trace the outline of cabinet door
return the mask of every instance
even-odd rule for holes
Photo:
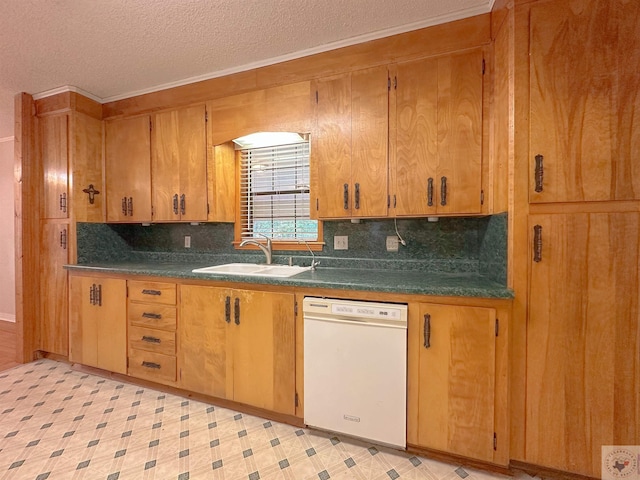
[[[209,210],[208,219],[209,222],[235,222],[236,200],[236,169],[235,150],[233,144],[229,142],[224,144],[214,146],[208,145],[207,162],[207,177]],[[210,121],[208,125],[209,139],[213,135],[211,131]]]
[[[40,256],[41,261],[40,270],[41,285],[40,306],[40,350],[64,356],[68,356],[68,308],[67,273],[63,267],[68,261],[68,253],[67,244],[69,224],[65,223],[53,223],[47,222],[42,225],[41,235]]]
[[[430,304],[412,304],[409,308],[409,364],[408,442],[423,447],[486,461],[493,461],[495,363],[495,310],[490,308],[450,306]]]
[[[41,154],[43,181],[43,218],[52,219],[68,217],[67,207],[68,193],[68,116],[64,114],[39,118]]]
[[[72,128],[74,144],[71,169],[73,182],[73,211],[76,221],[83,222],[104,222],[103,208],[105,195],[103,184],[103,121],[74,111],[72,118]],[[88,194],[83,190],[88,190],[92,195]]]
[[[311,195],[312,200],[311,211],[318,218],[342,218],[351,216],[349,195],[353,193],[350,186],[351,180],[351,78],[349,74],[336,77],[314,81],[311,94],[315,96],[315,130],[311,137],[311,163],[315,178],[311,186],[314,191]]]
[[[233,399],[233,364],[230,352],[231,318],[231,304],[232,300],[230,290],[221,288],[183,285],[180,289],[180,311],[178,331],[178,359],[180,371],[179,381],[181,388],[221,398]]]
[[[75,362],[90,366],[98,367],[97,350],[97,344],[98,340],[97,331],[97,325],[95,319],[95,312],[96,308],[93,304],[91,290],[96,281],[94,278],[69,275],[69,282],[69,361]]]
[[[155,114],[154,119],[152,164],[154,221],[182,220],[187,221],[205,221],[207,217],[206,133],[205,126],[205,106],[197,106]]]
[[[295,335],[294,294],[286,294],[250,291],[233,291],[234,317],[238,318],[239,324],[233,323],[233,351],[234,401],[277,412],[291,415],[295,414]]]
[[[382,66],[351,73],[351,109],[352,113],[351,128],[352,149],[351,168],[351,180],[352,190],[350,194],[352,217],[377,217],[386,216],[388,211],[388,71],[387,66]]]
[[[438,171],[436,181],[438,196],[437,205],[438,213],[481,213],[482,165],[482,117],[483,57],[481,49],[445,56],[438,59]]]
[[[145,116],[127,119],[107,121],[105,127],[105,172],[107,211],[107,222],[151,222],[151,181],[150,116]]]
[[[640,163],[636,160],[640,146],[640,96],[637,91],[640,62],[640,3],[636,1],[610,0],[573,0],[569,2],[545,2],[531,6],[530,25],[530,200],[534,202],[558,202],[628,200],[640,198]],[[536,168],[536,162],[542,162],[542,170]]]
[[[529,316],[527,330],[526,462],[595,477],[601,475],[601,445],[636,445],[640,443],[640,380],[639,291],[638,274],[640,238],[640,213],[531,215],[530,220],[532,246],[538,244],[538,254],[530,266]]]

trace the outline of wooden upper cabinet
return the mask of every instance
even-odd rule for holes
[[[640,260],[640,213],[592,213],[531,215],[529,220],[531,245],[529,311],[527,326],[526,425],[526,462],[591,477],[601,477],[601,445],[640,445],[640,321],[638,267]]]
[[[105,197],[103,175],[103,121],[79,112],[74,112],[71,118],[74,143],[71,169],[73,190],[72,200],[73,204],[73,216],[77,222],[104,222],[104,201]]]
[[[390,166],[391,176],[391,213],[398,216],[413,216],[435,214],[472,214],[481,212],[482,177],[483,54],[481,49],[474,50],[399,64],[394,67],[393,82],[395,93],[391,98],[390,133],[392,150]]]
[[[107,212],[107,222],[150,222],[152,218],[151,211],[151,163],[150,116],[138,117],[107,121],[105,125],[105,173]]]
[[[42,217],[47,219],[68,218],[68,118],[68,114],[45,116],[38,119],[40,130],[40,148],[42,169],[43,191],[43,206]]]
[[[315,105],[315,124],[311,139],[312,172],[314,179],[312,183],[312,214],[320,218],[381,217],[387,216],[388,188],[388,68],[383,66],[354,72],[340,76],[315,81],[312,87],[312,101]]]
[[[569,1],[541,2],[531,6],[530,21],[530,201],[535,202],[572,202],[640,199],[640,164],[636,155],[640,149],[640,96],[638,92],[638,73],[640,69],[640,2],[621,0],[573,0]]]
[[[153,217],[153,221],[207,221],[207,170],[206,147],[206,111],[203,105],[154,114],[153,120],[152,139]]]

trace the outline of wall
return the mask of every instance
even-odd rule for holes
[[[15,255],[14,232],[14,142],[12,137],[8,139],[0,139],[0,320],[15,321]]]

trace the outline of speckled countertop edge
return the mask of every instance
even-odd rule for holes
[[[472,273],[450,273],[415,271],[381,270],[321,267],[314,271],[306,271],[288,278],[221,274],[193,273],[191,270],[209,265],[182,263],[159,263],[155,264],[131,262],[81,265],[66,265],[65,268],[71,271],[120,274],[187,279],[218,281],[241,283],[250,283],[262,285],[278,285],[294,287],[335,289],[404,294],[412,294],[510,299],[514,296],[513,291],[480,275]]]

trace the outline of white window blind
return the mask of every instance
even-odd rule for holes
[[[301,239],[309,241],[317,240],[317,221],[309,219],[310,204],[309,189],[310,178],[309,171],[309,142],[270,147],[246,149],[240,151],[241,185],[241,239],[257,237],[261,234],[276,240],[293,241]]]

